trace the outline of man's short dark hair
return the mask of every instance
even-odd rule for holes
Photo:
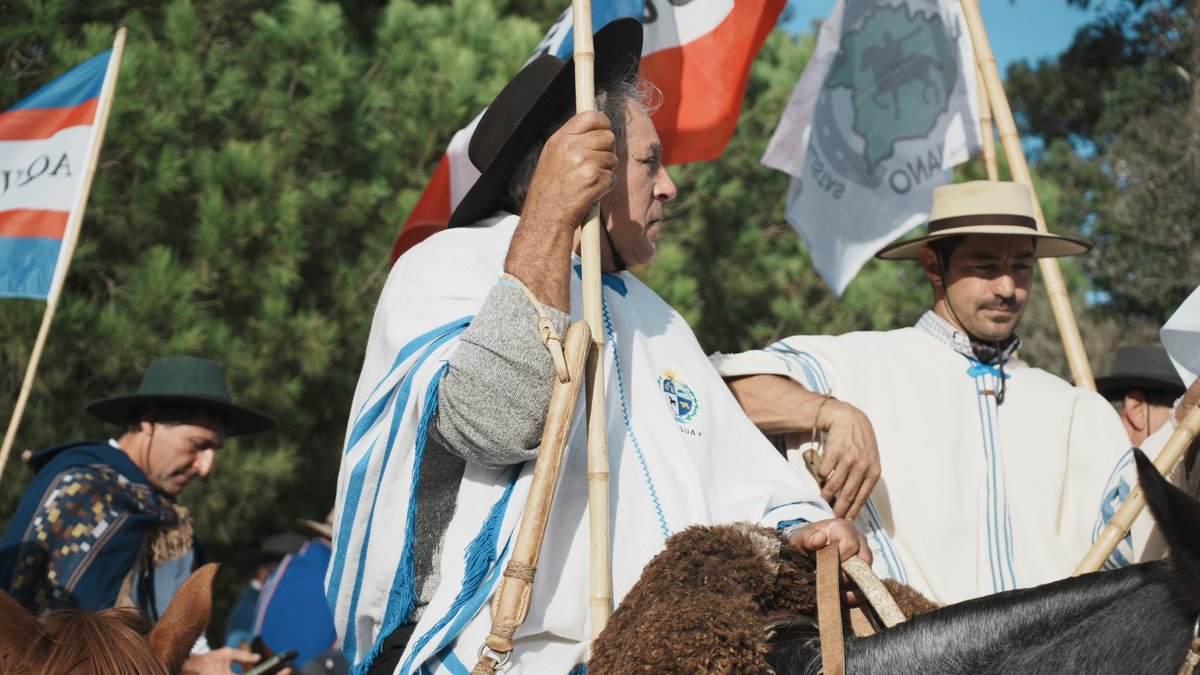
[[[180,404],[164,404],[157,403],[139,408],[125,424],[125,432],[137,432],[140,428],[140,424],[143,414],[147,408],[153,407],[155,414],[154,422],[167,426],[186,424],[205,426],[213,421],[219,422],[223,426],[227,426],[227,421],[217,412],[209,408],[194,405]]]

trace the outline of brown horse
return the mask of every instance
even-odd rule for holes
[[[179,673],[192,647],[208,623],[211,612],[211,587],[218,565],[208,564],[193,573],[176,594],[160,621],[152,627],[147,617],[138,609],[126,607],[93,612],[82,610],[57,610],[36,619],[8,595],[0,592],[0,673],[16,675],[122,675],[126,673],[145,675],[168,675]]]

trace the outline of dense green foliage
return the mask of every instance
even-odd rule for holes
[[[484,106],[523,62],[562,3],[543,0],[343,0],[340,4],[315,0],[0,0],[0,109],[8,107],[59,74],[108,47],[119,23],[131,30],[118,91],[79,246],[20,434],[17,451],[114,433],[81,412],[88,400],[135,389],[146,363],[166,352],[211,355],[225,362],[237,399],[276,415],[278,431],[233,442],[221,451],[214,478],[183,493],[213,558],[229,560],[273,531],[294,530],[296,517],[321,520],[330,506],[347,413],[378,292],[388,269],[391,244],[454,133]],[[1090,42],[1055,61],[1013,69],[1014,102],[1029,132],[1049,143],[1036,170],[1045,210],[1055,230],[1102,237],[1100,262],[1065,266],[1091,354],[1106,355],[1121,334],[1146,334],[1127,314],[1159,322],[1195,284],[1198,149],[1195,58],[1161,63],[1162,49],[1181,54],[1178,34],[1138,32],[1116,54]],[[839,301],[832,298],[782,214],[788,179],[759,165],[759,158],[812,48],[812,40],[775,33],[752,71],[742,122],[726,154],[716,163],[672,168],[681,196],[669,209],[657,263],[639,273],[690,321],[705,348],[733,352],[796,333],[832,333],[907,325],[926,307],[930,295],[915,265],[871,262]],[[6,299],[0,311],[0,412],[12,410],[44,304]],[[1023,325],[1026,359],[1065,373],[1054,324],[1040,295]],[[15,457],[0,482],[0,524],[6,521],[31,474]],[[1082,300],[1087,290],[1105,291],[1110,302],[1092,310]],[[236,593],[237,575],[224,575],[223,607]],[[979,177],[982,169],[972,164],[959,174]]]

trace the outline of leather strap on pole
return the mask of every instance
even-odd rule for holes
[[[844,675],[845,670],[840,581],[839,549],[835,544],[817,550],[817,599],[819,634],[824,675]]]
[[[571,427],[575,414],[583,371],[583,365],[591,344],[590,331],[586,322],[580,321],[572,325],[566,335],[564,348],[569,375],[566,381],[555,379],[540,449],[512,554],[491,604],[492,628],[480,650],[480,659],[472,671],[472,675],[488,675],[507,662],[513,648],[513,635],[526,619],[531,601],[533,581]]]

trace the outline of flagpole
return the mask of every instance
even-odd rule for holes
[[[1013,180],[1028,186],[1033,194],[1033,205],[1038,229],[1044,232],[1048,231],[1044,216],[1020,142],[1012,112],[1003,86],[976,0],[960,0],[971,37],[977,62],[982,71],[987,93]],[[1040,258],[1038,261],[1075,386],[1095,390],[1094,377],[1086,355],[1057,258]]]
[[[999,181],[999,176],[994,133],[993,119],[990,100],[984,80],[982,68],[980,64],[976,62],[977,97],[978,101],[982,147],[982,157],[988,181]],[[966,0],[974,3],[978,0]]]
[[[607,623],[612,607],[612,598],[609,544],[609,465],[606,432],[604,355],[605,351],[605,330],[603,325],[600,268],[600,222],[598,208],[593,205],[583,229],[581,250],[584,317],[591,330],[592,344],[586,363],[588,422],[587,427],[589,511],[589,525],[591,540],[591,557],[590,606],[592,637],[598,636]],[[587,0],[572,0],[576,101],[576,112],[595,110],[594,60],[591,2]]]
[[[112,103],[126,36],[126,27],[120,27],[117,32],[97,109],[94,127],[94,139],[77,203],[72,207],[65,231],[67,236],[59,256],[65,256],[63,264],[52,283],[51,290],[53,296],[49,298],[13,413],[0,450],[0,477],[2,477],[27,403],[49,330],[54,318],[58,301],[78,239],[81,223],[95,172]]]

